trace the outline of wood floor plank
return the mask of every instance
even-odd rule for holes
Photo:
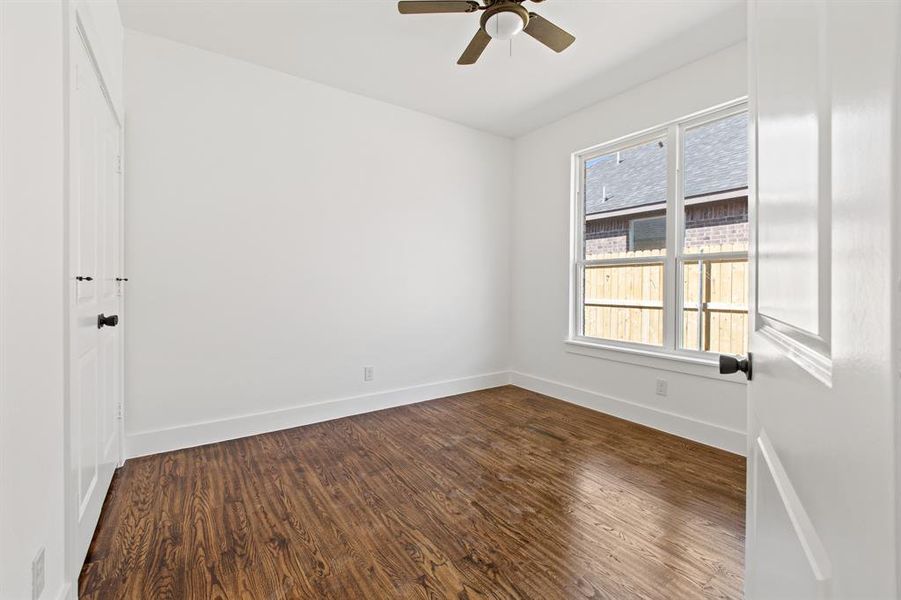
[[[663,599],[742,598],[745,466],[740,457],[518,388],[508,386],[195,448],[130,460],[116,474],[80,578],[82,599],[379,599],[383,598],[464,599]]]

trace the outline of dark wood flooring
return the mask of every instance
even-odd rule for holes
[[[302,598],[366,599],[411,598],[655,599],[740,598],[742,594],[745,474],[743,458],[521,389],[509,386],[216,444],[130,460],[117,472],[80,578],[81,599],[261,599]]]

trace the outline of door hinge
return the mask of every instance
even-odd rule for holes
[[[117,154],[115,160],[115,171],[118,175],[122,173],[122,156],[121,154]]]
[[[124,405],[120,402],[117,406],[117,412],[116,417],[118,420],[122,420],[124,415],[123,406]]]

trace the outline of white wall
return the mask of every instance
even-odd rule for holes
[[[502,383],[509,368],[509,219],[512,166],[512,142],[438,119],[146,34],[126,33],[126,154],[127,272],[126,421],[129,455],[133,455],[296,425],[318,419]],[[375,366],[375,381],[362,382],[363,365]],[[367,397],[321,406],[315,404],[363,395]]]
[[[567,353],[570,155],[576,151],[746,94],[746,47],[733,47],[510,142],[440,120],[146,34],[128,32],[126,45],[127,171],[127,438],[129,456],[204,443],[501,383],[512,361],[518,384],[738,452],[745,450],[745,385],[720,378],[714,368],[655,361],[652,367]],[[668,381],[668,397],[655,396],[656,378]],[[375,382],[362,382],[363,365],[376,367]],[[510,221],[510,189],[516,193]]]
[[[63,405],[64,393],[63,364],[63,162],[64,158],[63,85],[63,2],[0,2],[0,485],[0,599],[31,598],[31,560],[45,547],[45,598],[53,598],[62,589],[64,578],[63,495]]]
[[[659,360],[651,367],[569,353],[563,339],[568,335],[571,153],[746,95],[747,91],[746,47],[739,44],[579,112],[516,140],[515,147],[515,184],[513,225],[512,340],[514,383],[728,449],[745,452],[746,386],[719,378],[714,367],[688,367]],[[655,381],[658,377],[668,380],[668,397],[656,396]]]

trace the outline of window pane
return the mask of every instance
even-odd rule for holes
[[[590,267],[584,269],[584,317],[583,336],[661,346],[663,342],[663,263]]]
[[[584,253],[587,260],[616,257],[662,255],[665,250],[665,210],[667,189],[666,148],[663,140],[656,140],[630,148],[585,161],[584,184],[585,244]]]
[[[748,204],[747,200],[748,166],[747,113],[742,113],[685,130],[684,138],[684,169],[683,186],[685,207],[684,224],[684,252],[689,253],[736,251],[748,251]]]
[[[729,261],[685,261],[682,265],[683,304],[682,337],[681,348],[728,354],[747,354],[748,264],[746,259]]]

